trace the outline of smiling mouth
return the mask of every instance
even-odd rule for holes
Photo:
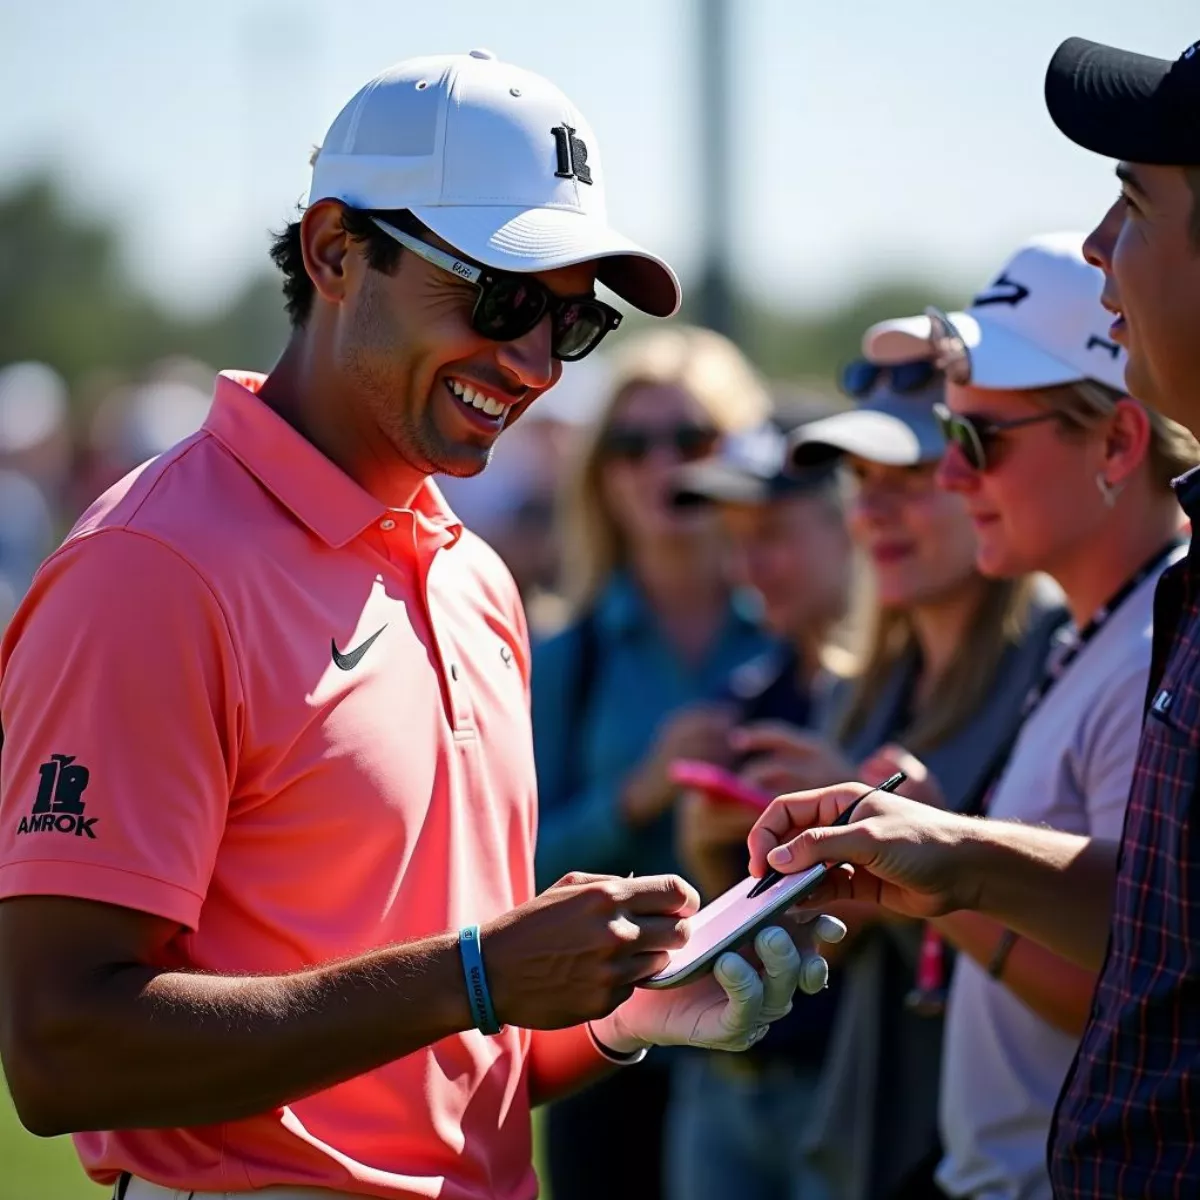
[[[443,381],[447,389],[460,404],[476,414],[498,420],[502,423],[510,405],[475,388],[452,378],[448,378]]]

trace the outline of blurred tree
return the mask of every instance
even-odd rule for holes
[[[835,386],[843,365],[861,354],[862,333],[876,321],[921,313],[931,303],[948,310],[959,307],[967,297],[950,295],[944,284],[923,284],[916,280],[875,283],[840,307],[813,314],[798,315],[742,299],[743,316],[740,322],[745,350],[769,377],[826,381]]]
[[[68,205],[53,177],[42,175],[25,180],[0,197],[0,363],[31,358],[50,363],[73,384],[90,371],[101,368],[134,373],[167,354],[188,354],[213,363],[263,368],[269,365],[287,333],[278,284],[265,274],[251,281],[233,300],[212,314],[191,319],[166,312],[138,289],[121,264],[119,236],[114,222],[83,215]]]

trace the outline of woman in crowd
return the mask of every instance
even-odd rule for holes
[[[938,473],[941,486],[965,502],[976,532],[978,567],[997,579],[1043,570],[1061,584],[1072,618],[1043,678],[1028,699],[1023,727],[986,800],[988,814],[1119,841],[1141,726],[1150,661],[1154,590],[1162,569],[1185,552],[1180,536],[1182,517],[1169,482],[1200,461],[1200,448],[1190,433],[1124,395],[1124,355],[1107,337],[1111,318],[1100,306],[1102,275],[1082,259],[1082,234],[1038,238],[1020,251],[967,314],[910,319],[876,328],[872,341],[879,354],[923,352],[940,360],[950,380],[942,419],[950,446]],[[955,1197],[1050,1200],[1045,1150],[1053,1108],[1089,1012],[1096,977],[975,913],[960,913],[936,921],[936,933],[958,951],[948,996],[940,1124],[946,1153],[936,1177],[944,1192]],[[866,769],[874,773],[908,769],[913,797],[940,804],[938,766],[892,747]],[[1026,293],[1019,304],[992,304],[991,297],[1015,290]]]
[[[768,649],[755,608],[731,590],[724,569],[720,531],[711,512],[674,506],[673,483],[679,466],[711,456],[725,436],[755,427],[767,417],[770,402],[761,381],[731,342],[711,331],[676,326],[627,344],[614,369],[611,394],[585,444],[569,496],[564,546],[566,585],[576,615],[566,628],[534,648],[532,702],[540,807],[537,867],[539,887],[547,886],[571,870],[647,874],[676,870],[672,808],[676,793],[667,772],[676,757],[728,763],[731,710],[712,702],[734,667]],[[547,1120],[549,1183],[554,1194],[572,1199],[659,1197],[663,1116],[668,1096],[669,1056],[651,1054],[643,1064],[550,1108]],[[632,1162],[655,1165],[653,1170],[629,1170]]]
[[[736,746],[753,757],[742,773],[773,791],[790,791],[866,775],[860,765],[882,746],[897,740],[920,751],[940,774],[947,804],[962,811],[975,805],[991,768],[1014,734],[1023,697],[1042,669],[1051,633],[1064,619],[1055,589],[1026,578],[986,580],[975,567],[976,541],[963,499],[938,489],[934,477],[944,444],[933,409],[943,399],[943,381],[927,360],[880,364],[871,353],[846,374],[846,388],[861,401],[855,409],[802,427],[794,438],[796,462],[807,467],[839,457],[853,480],[848,526],[868,565],[870,620],[860,671],[831,715],[825,737],[774,722],[745,727],[736,733]],[[935,1013],[909,1006],[921,928],[899,922],[854,925],[857,914],[845,912],[853,937],[841,959],[842,993],[809,1120],[794,1134],[835,1197],[882,1200],[935,1195],[931,1172],[938,1161],[937,1094],[941,1021]]]
[[[787,470],[787,432],[800,422],[786,409],[767,427],[727,440],[720,457],[682,470],[678,502],[714,505],[726,532],[733,578],[758,593],[766,624],[781,640],[781,646],[733,672],[726,691],[740,722],[783,721],[798,727],[818,726],[834,692],[853,662],[833,639],[849,608],[853,551],[845,520],[844,485],[833,463],[808,473]],[[829,1195],[794,1134],[811,1117],[814,1095],[839,996],[840,975],[835,972],[826,989],[796,998],[793,1011],[731,1068],[720,1056],[700,1052],[677,1057],[668,1122],[667,1181],[671,1200],[754,1200],[786,1197],[813,1200]],[[678,807],[680,854],[685,874],[709,901],[746,876],[746,837],[760,810],[698,791],[683,795]]]

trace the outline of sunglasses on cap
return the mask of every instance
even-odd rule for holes
[[[1060,418],[1061,414],[1053,411],[1022,418],[1002,421],[990,420],[954,413],[945,404],[937,403],[932,407],[941,432],[948,445],[955,446],[972,469],[978,472],[986,471],[995,462],[989,462],[989,449],[993,448],[999,436],[1006,431]]]
[[[467,259],[443,251],[395,227],[378,217],[371,217],[373,223],[403,246],[427,262],[475,286],[479,293],[472,313],[471,326],[476,333],[491,340],[502,342],[515,340],[529,333],[548,315],[551,320],[551,354],[560,361],[578,361],[593,351],[607,334],[621,325],[621,314],[593,296],[560,297],[531,275],[493,270]]]
[[[943,373],[948,382],[963,386],[970,382],[972,371],[970,353],[963,336],[948,315],[934,306],[928,306],[924,312],[931,325],[929,340],[931,351],[932,365]]]
[[[672,450],[684,461],[692,462],[708,457],[715,451],[720,435],[715,429],[693,424],[680,424],[674,427],[660,430],[614,426],[604,436],[600,445],[606,458],[635,463],[645,460],[657,446]]]
[[[841,387],[846,394],[857,399],[867,398],[881,381],[885,379],[893,392],[901,395],[923,390],[932,383],[938,373],[937,367],[930,361],[920,360],[890,365],[880,365],[861,359],[847,364],[842,373]]]

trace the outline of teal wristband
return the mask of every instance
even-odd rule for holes
[[[488,986],[482,957],[479,926],[471,925],[462,927],[459,934],[459,945],[469,1001],[476,1027],[487,1036],[501,1032],[502,1027],[497,1021]]]

